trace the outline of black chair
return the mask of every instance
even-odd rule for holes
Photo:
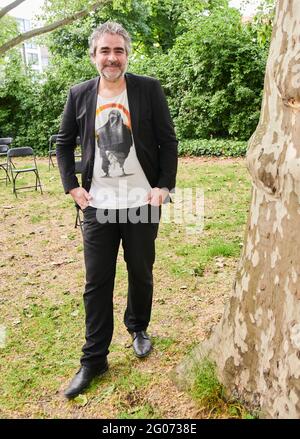
[[[8,145],[6,146],[10,147],[13,141],[13,138],[9,137],[5,137],[7,138],[0,138],[0,145]]]
[[[55,165],[53,160],[53,156],[56,156],[56,150],[55,143],[56,145],[58,135],[56,133],[55,135],[51,135],[49,139],[48,162],[49,161],[48,167],[50,171],[51,163],[53,168]],[[75,152],[75,157],[81,157],[81,141],[79,136],[78,135],[76,139]]]
[[[48,153],[49,165],[49,170],[50,170],[51,163],[54,168],[55,165],[53,161],[53,156],[56,156],[56,150],[55,146],[58,135],[57,134],[55,135],[51,135],[49,139],[49,149]]]
[[[80,227],[82,234],[83,232],[83,219],[81,215],[81,210],[77,204],[74,206],[76,207],[76,211],[75,228]],[[82,168],[82,164],[81,160],[79,161],[75,161],[75,173],[77,174],[81,174]]]
[[[9,149],[9,145],[5,144],[0,144],[0,169],[4,170],[5,174],[5,177],[0,178],[0,180],[4,180],[5,178],[6,183],[6,187],[8,180],[10,183],[10,178],[8,170],[9,170],[8,160],[7,155],[7,153]]]
[[[19,147],[15,148],[8,149],[7,155],[8,161],[8,166],[10,170],[13,184],[13,192],[17,198],[17,190],[20,190],[30,188],[36,188],[34,189],[40,188],[41,193],[43,193],[37,166],[36,162],[36,158],[33,149],[30,147]],[[34,172],[36,179],[34,186],[26,186],[16,187],[16,181],[19,174],[23,173],[27,173],[30,172]],[[21,157],[24,158],[29,158],[25,164],[22,160],[22,167],[16,167],[16,163],[14,164],[12,159],[19,158]],[[29,163],[31,165],[28,167]],[[19,166],[19,160],[18,163]]]

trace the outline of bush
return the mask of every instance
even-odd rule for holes
[[[225,139],[209,139],[211,140],[203,139],[188,139],[186,140],[181,140],[179,143],[179,155],[184,156],[200,156],[204,155],[213,156],[231,156],[235,157],[240,156],[244,156],[246,152],[247,148],[247,141],[237,141]]]
[[[144,56],[135,59],[131,64],[132,69],[138,73],[155,76],[161,81],[168,99],[172,115],[175,123],[177,134],[180,139],[211,138],[209,137],[248,139],[255,129],[259,119],[268,44],[261,46],[257,39],[251,26],[246,26],[241,23],[241,17],[237,11],[229,8],[221,7],[213,10],[210,14],[197,17],[191,24],[190,30],[180,36],[171,50],[167,54],[159,54],[151,59]]]
[[[41,75],[31,71],[23,72],[17,53],[7,64],[3,73],[4,79],[0,84],[0,137],[10,136],[14,138],[14,146],[32,146],[37,154],[48,154],[48,140],[50,135],[58,133],[63,109],[69,88],[73,85],[96,76],[96,72],[87,57],[83,59],[65,58],[58,57],[45,74]]]

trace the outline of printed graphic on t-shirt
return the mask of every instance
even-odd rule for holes
[[[90,206],[103,209],[119,209],[137,207],[147,204],[147,195],[151,189],[151,187],[142,168],[137,156],[131,122],[127,93],[126,89],[120,95],[110,98],[104,98],[98,95],[97,100],[95,123],[95,157],[92,182],[90,192],[91,197]]]
[[[96,130],[97,143],[102,161],[102,165],[101,166],[103,173],[100,177],[119,177],[129,175],[125,173],[124,166],[132,145],[132,136],[129,124],[124,123],[121,112],[128,118],[129,115],[127,110],[122,105],[108,104],[100,107],[97,111],[99,113],[113,107],[118,107],[120,108],[111,109],[108,114],[106,123]]]

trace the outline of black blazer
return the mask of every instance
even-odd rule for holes
[[[166,99],[159,81],[153,78],[126,73],[125,75],[132,128],[137,156],[151,187],[167,188],[171,192],[175,187],[177,167],[177,142]],[[82,151],[82,186],[89,192],[92,179],[95,154],[95,118],[98,88],[100,76],[74,86],[70,90],[64,111],[56,145],[57,159],[64,189],[66,193],[79,185],[75,172],[74,147],[77,135],[81,137]]]

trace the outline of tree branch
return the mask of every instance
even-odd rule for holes
[[[39,28],[33,29],[17,36],[0,46],[0,56],[5,54],[7,51],[21,43],[33,37],[46,33],[50,32],[62,26],[72,23],[72,22],[81,18],[85,16],[90,12],[97,9],[102,5],[110,1],[111,0],[99,0],[88,7],[69,16],[65,18]]]
[[[26,0],[16,0],[6,6],[0,9],[0,19],[5,15],[11,10],[15,8],[20,4],[24,2]]]

